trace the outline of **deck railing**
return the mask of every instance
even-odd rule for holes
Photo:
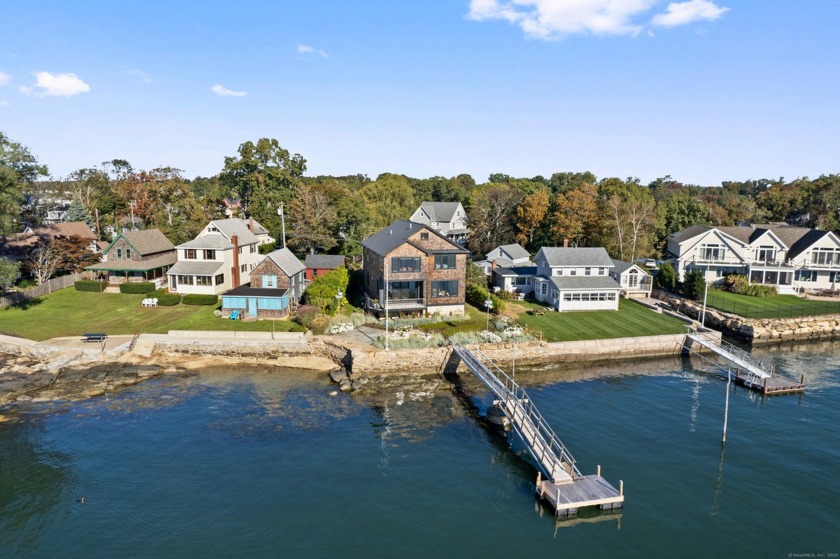
[[[474,353],[462,345],[457,345],[453,348],[459,356],[497,398],[506,403],[513,399],[522,409],[522,417],[509,417],[511,421],[521,433],[522,425],[517,425],[518,421],[527,421],[534,430],[535,444],[529,445],[529,451],[549,476],[555,478],[555,467],[560,467],[574,479],[582,477],[574,458],[532,402],[526,391],[477,348]],[[496,371],[491,371],[490,366]]]

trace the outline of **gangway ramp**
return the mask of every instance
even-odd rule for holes
[[[493,394],[514,430],[524,443],[539,468],[536,485],[536,494],[551,504],[558,516],[574,515],[580,507],[598,506],[603,510],[622,508],[624,500],[623,483],[618,490],[600,476],[600,465],[596,475],[582,476],[573,456],[547,423],[526,392],[511,378],[478,349],[472,351],[461,345],[456,345],[452,349],[461,361]]]

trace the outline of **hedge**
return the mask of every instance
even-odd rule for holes
[[[168,293],[163,289],[161,289],[147,295],[151,298],[158,298],[157,306],[175,306],[181,302],[181,296],[177,294],[172,294]]]
[[[206,305],[204,306],[214,305],[218,303],[218,295],[194,294],[189,294],[184,296],[182,302],[186,305]]]
[[[124,294],[147,294],[155,291],[155,287],[154,283],[148,282],[128,282],[120,284],[120,292]]]
[[[74,286],[77,291],[90,292],[103,292],[109,283],[105,282],[87,280],[82,280],[75,282]]]

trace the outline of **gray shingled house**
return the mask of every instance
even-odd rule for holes
[[[136,231],[122,231],[103,252],[103,261],[84,268],[106,278],[111,283],[135,282],[152,281],[165,278],[167,270],[176,262],[176,248],[158,228]]]
[[[468,233],[466,212],[460,202],[438,202],[424,201],[409,219],[409,221],[426,225],[444,235],[457,244],[463,246],[466,242]]]

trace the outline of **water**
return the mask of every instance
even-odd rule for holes
[[[718,378],[693,371],[690,363],[668,360],[559,371],[550,368],[517,374],[547,419],[571,449],[584,473],[593,473],[598,463],[608,481],[625,483],[626,506],[619,515],[583,514],[578,521],[558,522],[532,499],[535,469],[503,441],[483,429],[458,398],[443,392],[431,398],[415,395],[327,396],[330,386],[318,376],[257,371],[213,372],[186,379],[163,379],[99,400],[22,410],[20,422],[0,425],[0,557],[159,557],[168,556],[409,557],[450,556],[787,557],[789,553],[837,554],[840,550],[840,424],[836,410],[840,393],[840,344],[762,350],[785,370],[805,372],[809,387],[806,395],[765,398],[739,388],[731,391],[728,442],[722,451],[720,441],[726,384]],[[478,407],[485,406],[490,397],[472,382]]]

